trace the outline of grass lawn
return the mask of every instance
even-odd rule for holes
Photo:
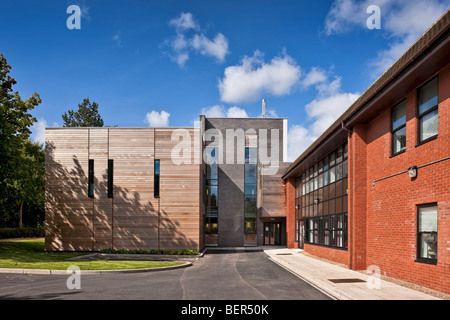
[[[82,255],[85,253],[47,252],[44,251],[44,238],[34,238],[32,239],[8,239],[0,240],[0,268],[38,269],[65,270],[72,265],[76,265],[82,270],[109,270],[130,269],[149,268],[173,266],[183,264],[183,262],[149,261],[109,261],[105,260],[91,261],[71,261],[66,259]]]

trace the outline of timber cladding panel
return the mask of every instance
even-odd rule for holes
[[[96,251],[109,248],[120,249],[200,249],[200,165],[196,164],[174,164],[171,157],[172,148],[179,142],[171,140],[173,129],[133,128],[56,128],[46,130],[46,251]],[[160,175],[160,198],[154,198],[154,159],[159,159],[161,164]],[[88,198],[88,159],[94,159],[94,198]],[[108,199],[108,159],[114,160],[114,172],[113,197]],[[194,137],[198,137],[198,130],[186,129]],[[194,154],[191,149],[192,159]]]
[[[88,129],[69,129],[64,131],[54,130],[46,130],[46,153],[45,166],[46,170],[45,179],[45,188],[46,208],[45,212],[46,228],[46,250],[82,250],[93,247],[93,201],[87,195],[88,143]]]

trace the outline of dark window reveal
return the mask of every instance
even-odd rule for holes
[[[93,198],[94,196],[94,161],[93,159],[89,159],[88,166],[88,197]]]
[[[113,196],[113,170],[114,160],[110,159],[108,161],[108,183],[107,188],[108,188],[107,192],[108,194],[108,198],[112,198]]]
[[[155,198],[159,198],[160,196],[160,160],[155,160],[154,163],[154,196]]]

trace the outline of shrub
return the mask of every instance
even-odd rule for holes
[[[99,251],[102,253],[127,254],[153,254],[174,255],[195,255],[199,254],[199,251],[187,249],[185,250],[157,250],[155,249],[149,250],[131,249],[133,250],[119,249],[103,249]]]
[[[0,239],[18,238],[33,237],[44,237],[45,235],[44,227],[40,226],[41,227],[33,228],[28,227],[26,228],[0,228]]]

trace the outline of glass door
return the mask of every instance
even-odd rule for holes
[[[264,223],[264,245],[280,245],[281,243],[281,224],[279,223]]]

